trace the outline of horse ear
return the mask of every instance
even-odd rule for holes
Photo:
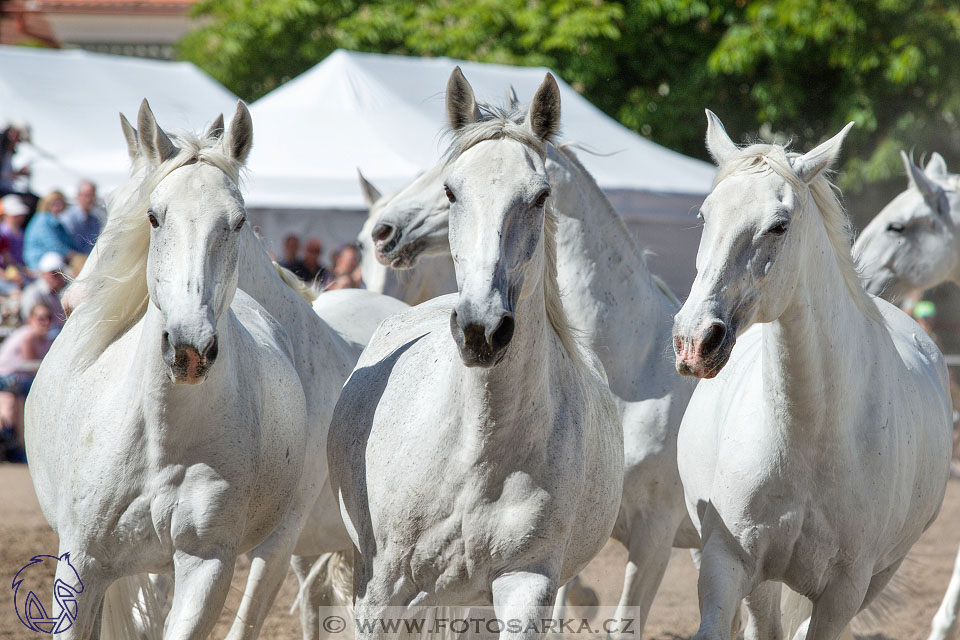
[[[512,85],[508,85],[506,89],[506,106],[509,112],[519,107],[519,99],[515,89]]]
[[[561,99],[559,87],[553,75],[548,72],[531,101],[526,121],[527,126],[541,139],[546,141],[553,137],[559,130],[561,113]]]
[[[381,193],[376,187],[365,178],[358,167],[357,172],[361,188],[365,201],[370,209],[381,197]]]
[[[221,112],[217,117],[207,128],[203,136],[205,138],[220,139],[224,132],[225,128],[223,115]]]
[[[446,93],[446,108],[448,123],[452,131],[457,131],[467,125],[479,121],[481,117],[480,111],[472,88],[464,76],[458,65],[452,72],[447,84]]]
[[[838,158],[843,141],[855,122],[850,122],[837,134],[831,138],[800,157],[791,160],[791,164],[795,172],[804,182],[809,184],[826,169],[832,166]]]
[[[716,164],[720,165],[726,160],[738,152],[739,149],[726,132],[724,127],[718,116],[709,109],[705,109],[707,120],[706,146],[708,151],[713,158]]]
[[[140,148],[147,160],[156,165],[162,163],[176,154],[178,149],[157,123],[145,97],[141,104],[138,116],[138,123]]]
[[[131,160],[136,160],[140,153],[137,130],[131,125],[124,115],[120,113],[121,126],[128,150],[128,154]]]
[[[949,216],[949,203],[943,188],[932,180],[909,158],[905,152],[901,151],[901,156],[905,166],[910,186],[917,189],[921,194],[929,207],[939,214],[945,217]]]
[[[222,141],[224,151],[240,163],[244,164],[252,146],[253,137],[252,120],[249,111],[244,103],[238,100],[237,107],[226,136]]]
[[[934,152],[924,169],[925,176],[935,180],[944,180],[948,178],[948,171],[946,163],[941,154]]]

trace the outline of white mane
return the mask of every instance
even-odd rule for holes
[[[162,180],[179,167],[198,162],[209,164],[220,169],[235,182],[239,182],[241,163],[224,153],[217,138],[202,139],[191,133],[178,133],[170,137],[178,149],[174,156],[156,167],[148,167],[142,175],[138,172],[129,181],[139,181],[139,186],[130,188],[125,184],[116,191],[128,195],[125,200],[111,200],[107,224],[98,238],[97,247],[106,247],[99,254],[93,269],[78,280],[89,294],[68,320],[71,324],[78,325],[76,363],[80,367],[89,366],[107,347],[141,318],[148,304],[148,290],[145,276],[150,239],[150,227],[147,216],[150,196]]]
[[[738,153],[721,164],[714,181],[714,187],[727,177],[737,173],[772,171],[787,182],[798,196],[803,210],[808,209],[810,203],[808,196],[812,195],[813,203],[819,213],[837,261],[845,286],[858,309],[866,316],[880,323],[885,323],[877,307],[861,286],[860,277],[851,252],[853,236],[850,221],[837,197],[834,186],[822,171],[809,185],[796,174],[789,160],[802,154],[788,153],[783,146],[774,144],[756,144],[741,149]]]

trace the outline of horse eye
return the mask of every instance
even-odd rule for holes
[[[456,202],[456,198],[450,188],[445,186],[444,188],[445,190],[445,194],[448,200],[452,203]]]
[[[159,224],[153,212],[151,211],[149,212],[148,213],[148,220],[149,222],[153,228],[158,228]]]
[[[767,230],[767,234],[776,236],[780,236],[784,235],[787,231],[788,225],[784,222],[779,222]]]
[[[546,189],[545,191],[541,192],[537,198],[535,202],[535,206],[539,207],[543,207],[546,201],[550,194]]]
[[[246,216],[245,216],[235,225],[234,230],[236,231],[240,231],[243,227],[246,221]]]
[[[905,229],[904,225],[900,223],[890,223],[887,228],[887,231],[899,234],[903,233]]]

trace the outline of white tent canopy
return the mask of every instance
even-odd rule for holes
[[[141,100],[147,98],[160,124],[166,129],[201,130],[220,113],[232,114],[238,98],[190,63],[158,61],[93,53],[77,50],[50,50],[0,45],[0,129],[9,121],[24,120],[31,126],[32,145],[21,145],[15,160],[16,168],[29,161],[31,168],[31,189],[41,195],[54,188],[64,189],[71,196],[78,180],[91,179],[105,192],[117,186],[128,176],[129,163],[117,113],[122,110],[134,125]]]
[[[356,211],[366,210],[355,175],[358,168],[380,189],[387,193],[401,188],[437,162],[445,148],[445,86],[453,67],[459,65],[481,101],[503,104],[508,84],[514,87],[521,102],[529,102],[548,69],[485,64],[445,58],[413,58],[338,50],[309,70],[251,105],[255,135],[245,199],[272,250],[279,251],[284,235],[317,236],[336,243],[352,241],[363,220]],[[692,281],[699,231],[692,214],[710,189],[715,170],[710,164],[676,153],[641,137],[601,112],[558,77],[562,101],[561,140],[574,141],[603,156],[578,150],[578,156],[610,198],[640,242],[652,250],[651,267],[678,291],[686,291]]]
[[[252,104],[256,142],[250,162],[251,178],[247,200],[251,206],[317,208],[359,208],[364,205],[356,182],[356,167],[376,184],[399,188],[437,161],[445,146],[441,133],[445,122],[444,89],[453,66],[460,65],[480,100],[502,105],[507,85],[513,85],[521,101],[529,101],[548,69],[477,63],[445,58],[412,58],[338,50],[316,66]],[[578,142],[604,155],[578,154],[603,189],[665,194],[705,195],[710,189],[714,171],[711,165],[676,153],[639,136],[600,111],[558,77],[562,99],[562,139]]]

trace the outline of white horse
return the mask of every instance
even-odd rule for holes
[[[558,281],[564,294],[563,305],[572,326],[582,333],[605,367],[610,387],[617,399],[624,434],[625,466],[621,509],[613,535],[629,552],[617,617],[634,619],[637,633],[642,633],[646,618],[668,564],[671,546],[698,548],[699,540],[687,516],[677,465],[676,435],[695,382],[678,375],[669,356],[673,317],[680,305],[664,285],[650,273],[642,255],[621,219],[594,180],[570,150],[547,143],[546,170],[554,194],[552,210],[557,218]],[[442,162],[391,199],[378,204],[369,221],[379,259],[397,268],[425,270],[424,257],[437,261],[450,254],[448,227],[450,205],[442,188],[449,166]],[[583,590],[574,593],[582,603],[590,598]],[[522,120],[523,110],[513,110],[511,116]],[[479,106],[480,118],[487,107]]]
[[[255,638],[286,572],[287,562],[294,544],[299,557],[293,563],[301,582],[318,556],[351,546],[326,479],[325,440],[327,427],[339,390],[376,325],[383,318],[405,307],[399,302],[366,291],[332,292],[315,297],[315,314],[302,296],[283,283],[295,284],[286,272],[277,269],[248,224],[239,229],[239,288],[267,310],[286,330],[293,349],[292,359],[306,395],[309,436],[299,451],[306,452],[303,477],[295,500],[306,501],[300,508],[301,520],[292,526],[287,522],[251,554],[251,569],[246,591],[229,638]],[[84,303],[96,289],[99,262],[118,263],[130,242],[144,242],[145,213],[138,210],[143,203],[136,198],[127,203],[126,197],[137,193],[146,171],[160,172],[163,168],[145,160],[148,155],[156,158],[155,139],[170,152],[173,144],[156,124],[146,104],[141,110],[141,125],[151,130],[150,153],[144,155],[137,132],[121,119],[134,167],[134,177],[111,197],[111,220],[120,215],[113,232],[102,234],[78,281],[69,288],[76,307]],[[121,616],[138,589],[149,591],[156,585],[140,580],[133,590],[119,586],[108,594],[112,611]],[[314,638],[318,635],[317,588],[307,595],[317,596],[300,609],[306,638]],[[207,130],[200,153],[212,150],[223,131],[222,116]],[[342,555],[328,559],[343,563]],[[114,206],[127,207],[117,213]],[[350,319],[345,307],[355,314]],[[150,602],[151,595],[139,598]]]
[[[422,257],[416,265],[401,269],[394,268],[379,261],[373,238],[374,227],[378,224],[379,212],[392,198],[381,194],[363,175],[359,174],[361,189],[369,209],[369,214],[356,240],[361,248],[363,280],[369,290],[394,297],[410,305],[414,305],[456,291],[456,279],[452,260],[448,251],[439,255]],[[442,182],[437,182],[434,186],[437,193],[442,193]],[[421,202],[415,200],[408,206],[420,206]],[[445,211],[447,202],[443,198],[443,207]]]
[[[84,584],[74,625],[63,634],[70,639],[99,636],[100,609],[107,587],[116,579],[144,572],[176,571],[176,589],[166,633],[167,638],[205,637],[213,627],[228,592],[236,555],[255,548],[267,554],[277,529],[297,529],[307,502],[301,480],[309,434],[305,396],[293,362],[293,347],[285,330],[254,300],[237,289],[240,235],[246,216],[236,181],[253,139],[249,114],[241,103],[223,143],[184,137],[175,144],[156,127],[148,108],[141,109],[141,142],[151,166],[136,197],[111,219],[103,234],[110,238],[110,256],[102,256],[90,277],[89,297],[77,307],[39,371],[27,402],[27,441],[38,500]]]
[[[708,111],[707,145],[720,167],[715,186],[702,207],[704,227],[692,292],[677,316],[674,332],[679,371],[702,378],[684,417],[678,440],[679,464],[690,514],[702,535],[703,553],[699,584],[701,623],[697,640],[729,638],[733,615],[744,596],[752,615],[746,638],[780,639],[779,582],[813,600],[813,613],[797,636],[813,640],[836,640],[852,618],[883,590],[912,545],[938,514],[948,475],[951,411],[946,369],[940,351],[906,314],[861,290],[851,257],[847,219],[823,173],[834,161],[850,124],[838,135],[804,155],[788,154],[777,145],[756,145],[741,150],[729,139],[717,117]]]
[[[523,125],[501,117],[478,123],[469,86],[457,68],[447,86],[447,113],[456,140],[447,160],[446,193],[452,203],[450,236],[460,293],[423,304],[383,322],[344,388],[331,426],[328,455],[345,522],[359,552],[355,578],[356,615],[359,620],[376,620],[391,606],[491,603],[499,618],[538,619],[552,606],[558,587],[580,571],[608,539],[619,507],[623,465],[622,435],[614,402],[595,356],[576,342],[567,325],[556,280],[555,223],[548,201],[552,190],[544,167],[545,145],[559,123],[559,90],[551,75],[540,86]],[[537,632],[505,630],[500,637],[536,637]]]
[[[948,172],[946,163],[940,154],[934,153],[924,169],[917,167],[907,155],[901,152],[909,182],[908,188],[887,205],[866,227],[854,247],[866,289],[876,295],[894,301],[910,290],[931,288],[947,280],[960,285],[960,233],[956,230],[960,224],[960,176]],[[933,619],[930,640],[946,640],[954,636],[960,611],[960,553],[958,554],[951,579],[942,603]]]
[[[891,201],[867,226],[858,238],[854,248],[867,290],[888,300],[895,300],[911,290],[931,288],[947,280],[960,284],[960,233],[956,230],[960,222],[960,176],[949,174],[944,160],[940,154],[934,153],[922,171],[906,154],[901,152],[909,183],[907,189]]]

